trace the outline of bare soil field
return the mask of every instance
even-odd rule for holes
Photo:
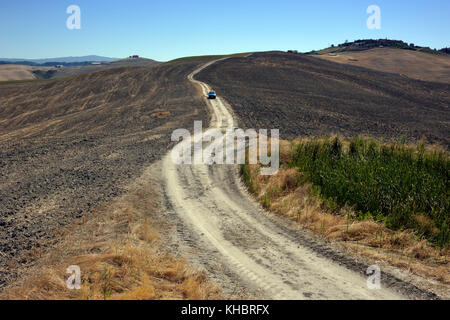
[[[122,59],[106,64],[97,65],[75,66],[65,66],[58,69],[53,78],[60,78],[94,72],[120,67],[145,67],[154,66],[160,63],[151,59],[139,58],[135,58],[131,59],[127,58],[128,59]]]
[[[406,76],[418,80],[450,83],[450,55],[436,55],[416,51],[388,48],[376,48],[371,50],[347,52],[342,52],[334,54],[330,54],[316,55],[315,57],[335,62],[368,68],[373,70],[394,73]]]
[[[0,300],[64,300],[68,299],[85,300],[111,300],[196,299],[217,299],[222,297],[221,289],[211,282],[204,269],[194,267],[181,255],[177,255],[180,250],[167,250],[167,239],[176,232],[177,221],[170,221],[161,211],[161,202],[163,198],[156,181],[159,176],[152,165],[143,171],[142,175],[128,185],[124,194],[97,208],[68,226],[61,229],[59,240],[52,248],[39,248],[35,250],[36,263],[2,291],[0,291]],[[80,290],[68,290],[65,281],[69,275],[65,271],[70,264],[80,266],[82,285]]]
[[[348,137],[360,135],[365,135],[389,140],[402,138],[412,142],[425,138],[430,143],[438,143],[448,148],[450,141],[450,114],[449,110],[450,98],[450,84],[414,80],[390,73],[379,72],[360,67],[335,63],[300,54],[291,54],[280,52],[256,53],[246,58],[237,57],[224,60],[210,66],[197,75],[197,79],[208,83],[233,106],[233,110],[239,119],[240,125],[246,128],[270,128],[280,129],[281,136],[287,140],[300,136],[321,136],[333,133]]]
[[[194,60],[160,65],[155,67],[122,67],[61,80],[0,85],[0,288],[16,279],[21,270],[32,266],[36,259],[36,250],[52,247],[60,241],[60,230],[104,203],[124,193],[127,185],[141,175],[144,169],[163,156],[172,145],[170,137],[174,128],[191,128],[194,120],[207,120],[208,116],[202,100],[194,86],[185,78],[200,62]]]

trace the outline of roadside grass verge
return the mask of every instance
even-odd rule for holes
[[[392,265],[408,269],[417,274],[434,278],[445,283],[450,283],[449,249],[448,228],[449,218],[448,153],[436,147],[427,147],[422,144],[411,146],[399,144],[382,144],[370,139],[354,139],[347,141],[336,137],[320,139],[300,139],[293,141],[280,141],[280,171],[274,176],[260,176],[260,165],[241,165],[241,174],[243,181],[264,207],[272,211],[285,215],[325,238],[338,242],[353,251],[371,258],[380,259]]]
[[[297,145],[289,167],[297,168],[301,172],[305,172],[316,192],[325,199],[331,208],[340,208],[347,205],[353,207],[357,219],[371,218],[383,222],[389,227],[395,230],[407,228],[414,230],[420,238],[424,237],[441,246],[447,245],[450,240],[449,228],[450,200],[450,157],[442,150],[425,150],[423,143],[414,147],[400,144],[383,145],[373,140],[357,138],[346,143],[336,138],[301,142]]]
[[[185,260],[171,255],[164,249],[161,235],[168,226],[161,224],[157,215],[159,197],[152,186],[150,173],[146,172],[130,189],[128,193],[109,204],[100,207],[81,219],[79,223],[67,228],[58,236],[63,239],[57,246],[46,253],[36,248],[35,256],[38,262],[30,269],[25,271],[22,280],[6,288],[0,295],[0,299],[64,300],[69,299],[110,300],[185,299],[221,299],[221,291],[208,280],[206,274],[189,266]],[[82,283],[81,290],[68,290],[65,280],[71,275],[66,273],[66,268],[71,265],[77,265],[81,268]]]

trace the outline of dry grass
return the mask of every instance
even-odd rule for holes
[[[158,109],[153,111],[155,112],[151,114],[152,117],[160,119],[165,118],[170,116],[170,112],[166,111],[163,111]]]
[[[43,67],[39,66],[39,67],[23,65],[18,65],[10,64],[8,65],[0,65],[0,81],[11,81],[30,80],[38,78],[32,72],[38,70],[46,71],[51,70],[56,70],[52,67]]]
[[[433,81],[449,83],[449,79],[450,57],[446,55],[433,55],[422,52],[389,48],[374,48],[374,49],[362,51],[343,52],[333,56],[327,55],[318,55],[313,57],[315,57],[335,62],[359,66],[372,69],[378,71],[390,72],[408,76],[415,79],[427,81]]]
[[[351,208],[344,208],[334,212],[318,197],[314,195],[310,185],[299,170],[286,166],[297,142],[280,141],[280,161],[281,167],[277,175],[267,176],[259,175],[259,165],[252,165],[248,166],[250,177],[251,190],[254,190],[255,195],[264,207],[272,211],[286,216],[327,239],[337,242],[355,253],[371,258],[383,261],[394,266],[403,268],[422,276],[432,278],[450,285],[450,253],[448,248],[441,249],[435,247],[426,240],[420,239],[411,231],[394,231],[387,228],[384,224],[371,220],[357,220]],[[419,215],[414,218],[424,226],[433,226],[426,217]]]
[[[155,214],[158,207],[159,198],[151,184],[149,171],[135,184],[131,187],[128,193],[110,204],[100,207],[63,232],[60,244],[48,253],[36,252],[37,264],[23,275],[23,280],[8,288],[0,295],[0,299],[91,299],[95,300],[102,299],[220,299],[220,290],[209,281],[204,273],[192,269],[184,260],[173,257],[162,249],[161,231]],[[82,273],[82,290],[68,290],[65,281],[70,275],[66,273],[66,268],[71,265],[78,265]]]

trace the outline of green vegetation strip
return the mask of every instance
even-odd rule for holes
[[[389,227],[395,229],[410,228],[416,230],[419,236],[423,236],[441,246],[448,245],[450,239],[449,232],[450,197],[449,174],[449,156],[447,152],[435,149],[427,151],[422,143],[414,147],[399,144],[385,145],[372,140],[356,138],[346,143],[337,138],[331,139],[306,141],[298,144],[291,160],[290,166],[295,167],[301,172],[306,173],[315,190],[330,204],[337,207],[350,206],[354,208],[359,219],[372,218],[384,222]]]

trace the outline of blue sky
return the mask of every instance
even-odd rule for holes
[[[450,46],[450,0],[371,0],[367,1],[329,0],[314,1],[290,0],[228,0],[224,1],[176,0],[157,1],[153,0],[39,0],[0,0],[0,58],[40,58],[89,55],[93,54],[120,58],[134,54],[162,61],[184,56],[255,51],[295,49],[301,51],[308,51],[362,38],[391,38],[435,48]],[[369,5],[378,5],[381,9],[381,30],[369,30],[365,24],[369,15],[365,12]],[[69,16],[66,12],[67,7],[74,4],[81,8],[81,30],[70,30],[66,28],[66,21]]]

